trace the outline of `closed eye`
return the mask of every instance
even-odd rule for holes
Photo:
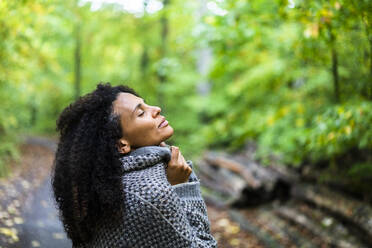
[[[146,112],[143,111],[137,116],[144,116],[142,115]]]

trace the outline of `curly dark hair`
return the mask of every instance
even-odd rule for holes
[[[122,189],[122,180],[123,170],[119,160],[120,154],[117,148],[117,142],[122,136],[122,132],[119,115],[113,113],[113,103],[121,91],[139,96],[133,89],[126,86],[119,86],[113,87],[108,83],[104,84],[100,83],[94,91],[78,99],[63,110],[57,121],[57,130],[61,133],[52,169],[51,182],[57,208],[59,209],[60,217],[67,235],[72,241],[74,246],[90,241],[94,232],[94,228],[99,218],[103,216],[104,211],[110,210],[114,214],[122,214],[122,204],[124,197]]]

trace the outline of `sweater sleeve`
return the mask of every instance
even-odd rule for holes
[[[199,238],[206,241],[209,245],[208,247],[217,247],[216,241],[213,237],[210,232],[210,223],[208,218],[206,205],[201,195],[200,188],[200,181],[193,181],[172,186],[172,187],[179,197],[181,199],[183,208],[186,214],[186,217],[191,228],[197,233]]]
[[[175,191],[182,201],[183,206],[187,215],[188,220],[191,226],[195,229],[207,239],[214,240],[210,233],[210,223],[208,219],[206,205],[202,197],[200,189],[200,181],[196,174],[194,170],[192,161],[187,159],[187,163],[193,170],[191,174],[187,183],[176,184],[172,187]]]
[[[191,174],[190,174],[188,182],[193,182],[198,181],[198,182],[200,181],[195,172],[194,171],[193,162],[190,160],[188,160],[186,161],[189,167],[193,169]]]
[[[136,244],[130,244],[134,247],[191,248],[217,248],[217,242],[210,233],[210,225],[207,215],[205,205],[200,193],[199,186],[199,182],[189,182],[176,187],[170,186],[165,189],[151,200],[145,198],[134,192],[127,192],[132,199],[132,206],[136,206],[131,209],[132,213],[137,216],[137,223],[132,230],[140,237]]]

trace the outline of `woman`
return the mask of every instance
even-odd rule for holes
[[[192,169],[192,161],[186,161],[177,147],[168,148],[163,142],[173,135],[173,129],[161,114],[161,108],[146,104],[133,89],[126,86],[113,87],[109,84],[99,84],[96,90],[82,97],[65,109],[61,114],[57,123],[57,130],[61,133],[55,159],[52,177],[52,184],[54,195],[66,233],[72,241],[74,247],[159,247],[163,248],[192,247],[217,247],[217,243],[210,233],[210,227],[205,204],[201,196],[198,179]]]

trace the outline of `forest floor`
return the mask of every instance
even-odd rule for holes
[[[9,177],[0,179],[0,248],[18,248],[49,247],[58,248],[71,247],[71,242],[67,239],[60,222],[53,202],[50,181],[50,173],[55,151],[56,145],[54,141],[40,138],[29,138],[26,143],[20,147],[20,152],[21,156],[20,160],[11,164],[12,168],[12,172]],[[218,209],[207,205],[209,218],[211,223],[211,232],[218,242],[218,246],[224,248],[236,248],[263,247],[255,236],[245,231],[240,229],[239,225],[230,218],[227,211]]]
[[[71,247],[71,242],[66,238],[51,197],[50,172],[54,156],[55,142],[50,140],[38,139],[29,139],[20,148],[21,157],[19,161],[11,163],[12,171],[10,177],[0,179],[0,247],[8,248],[49,247],[58,248]]]
[[[226,210],[221,210],[214,207],[210,205],[207,205],[209,219],[211,224],[211,233],[216,239],[218,243],[218,247],[225,248],[260,248],[265,247],[260,244],[258,239],[250,233],[240,228],[239,224],[232,220]]]

